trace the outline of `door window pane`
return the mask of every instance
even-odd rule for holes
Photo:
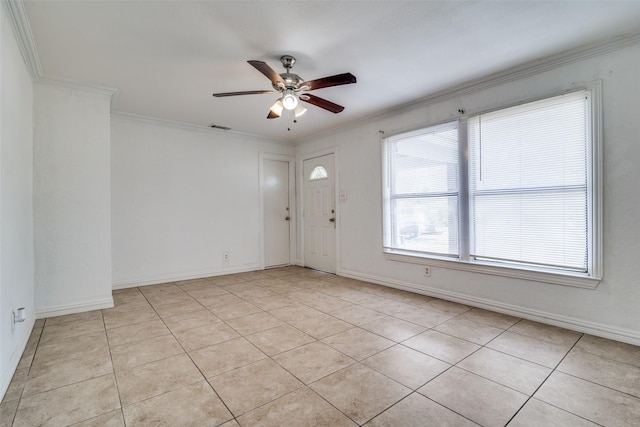
[[[315,180],[324,179],[328,178],[328,174],[326,169],[322,166],[316,166],[312,171],[309,177],[309,180]]]

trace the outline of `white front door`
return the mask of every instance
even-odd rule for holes
[[[289,195],[290,191],[289,184],[289,161],[264,159],[263,164],[264,230],[264,246],[265,268],[290,264],[290,214]]]
[[[335,175],[334,154],[305,160],[303,165],[304,183],[304,216],[305,266],[332,273],[336,273],[336,239],[335,182]]]

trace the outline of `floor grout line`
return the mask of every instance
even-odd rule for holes
[[[366,423],[379,416],[414,394],[418,395],[457,415],[474,422],[478,422],[417,391],[436,379],[444,376],[455,367],[477,377],[526,396],[525,400],[511,416],[506,424],[510,423],[534,397],[554,373],[559,372],[558,368],[574,349],[578,343],[585,335],[581,333],[553,368],[488,346],[508,332],[520,335],[536,341],[545,342],[529,334],[522,334],[518,331],[510,331],[517,325],[523,323],[525,319],[520,318],[505,329],[463,317],[474,310],[472,306],[462,312],[454,313],[449,317],[429,327],[425,326],[402,317],[395,316],[413,307],[439,313],[446,316],[450,313],[445,310],[456,306],[448,306],[449,302],[429,304],[434,301],[445,301],[430,297],[426,301],[423,296],[419,296],[415,303],[407,302],[412,294],[408,291],[388,290],[382,286],[368,284],[363,281],[361,286],[349,279],[337,283],[334,278],[340,276],[325,276],[326,273],[311,273],[298,267],[289,267],[288,275],[279,275],[278,270],[271,270],[267,272],[243,273],[186,281],[178,281],[144,287],[139,286],[126,289],[136,289],[132,293],[141,295],[145,302],[145,309],[149,306],[155,315],[153,321],[160,320],[170,336],[176,341],[182,351],[197,370],[202,378],[198,382],[204,380],[232,417],[229,421],[234,420],[239,423],[238,418],[302,389],[309,390],[344,416],[358,424],[356,420],[345,413],[314,389],[311,385],[341,371],[358,365],[377,373],[383,377],[396,383],[409,390],[407,394],[369,417],[362,424]],[[206,376],[191,354],[202,349],[225,343],[240,337],[266,357],[259,361],[268,360],[300,383],[299,387],[280,396],[273,398],[238,415],[234,413]],[[429,331],[436,332],[445,336],[476,345],[476,349],[454,363],[443,361],[450,366],[417,387],[407,386],[391,375],[368,366],[366,361],[386,351],[400,346],[437,360],[441,360],[426,352],[408,346],[405,342]],[[484,349],[500,353],[519,360],[549,369],[551,370],[530,394],[521,392],[494,379],[473,372],[459,366],[463,362]],[[176,334],[177,324],[173,329],[167,324],[166,319],[192,313],[191,309],[183,314],[179,309],[175,314],[161,316],[157,308],[165,306],[185,304],[194,300],[201,308],[209,313],[222,324],[231,329],[238,336],[188,351]],[[312,381],[307,384],[286,367],[276,360],[277,356],[314,343],[323,344],[354,361],[348,365]],[[288,298],[294,305],[299,305],[350,325],[346,330],[340,331],[322,338],[317,338],[290,323],[296,320],[283,320],[270,312],[280,308],[293,307],[288,305],[267,310],[251,302],[272,297]],[[209,307],[202,303],[200,299],[233,295],[241,301],[255,306],[259,311],[247,314],[266,314],[279,320],[282,324],[255,331],[251,328],[246,329],[237,322],[228,322],[248,316],[245,314],[225,319],[220,317]],[[377,349],[360,360],[323,340],[353,330],[388,340],[392,345],[381,349]],[[283,326],[288,326],[313,339],[313,341],[296,345],[274,354],[268,354],[246,337],[276,329]],[[500,329],[500,333],[483,344],[455,335],[454,331],[442,332],[435,328],[456,319],[463,319],[473,324]],[[424,330],[397,341],[382,334],[367,330],[365,326],[377,321],[389,318],[397,320],[425,329]],[[100,310],[100,315],[103,330],[106,338],[112,370],[110,374],[114,378],[115,390],[118,394],[119,410],[123,421],[126,425],[119,382],[115,367],[111,343],[108,331],[144,323],[144,321],[123,324],[114,328],[107,329],[107,321],[104,310]],[[11,423],[15,422],[23,396],[24,387],[29,377],[36,356],[41,348],[41,340],[47,326],[61,326],[74,320],[48,325],[48,319],[44,319],[28,369],[28,374],[18,399],[18,403]],[[201,280],[204,284],[203,289],[207,289],[206,282],[226,293],[216,295],[196,297],[189,293],[187,286]],[[364,309],[363,313],[376,312],[382,317],[362,321],[357,316],[348,321],[338,316],[345,310]],[[372,301],[382,304],[386,301],[390,304],[405,304],[412,307],[403,308],[392,313],[382,311],[362,305]],[[166,288],[170,296],[173,287],[180,291],[177,295],[189,296],[183,301],[163,302],[162,291],[153,291]],[[316,292],[323,297],[316,301],[308,298],[290,298],[291,293],[300,297],[311,294],[309,292]],[[251,287],[263,289],[266,296],[258,298],[251,298]],[[622,391],[570,374],[565,374],[622,393]],[[128,346],[159,337],[150,337],[118,345]],[[215,375],[221,375],[240,369],[257,362],[254,361]],[[158,360],[143,363],[126,369],[133,369],[175,356],[171,355]],[[176,390],[167,390],[141,401],[153,399]],[[361,295],[351,293],[350,298],[361,300],[357,302],[340,297],[356,291]],[[205,323],[181,331],[181,333],[209,324]],[[580,415],[561,408],[557,408],[567,413],[580,417]],[[640,406],[640,398],[628,393],[624,393],[638,401]],[[295,286],[296,280],[305,286]],[[63,385],[43,392],[67,386]],[[96,418],[109,412],[88,418]],[[191,384],[180,386],[176,391]],[[281,281],[282,288],[276,290]],[[195,288],[191,291],[196,293],[199,288]],[[239,329],[234,328],[231,324],[235,324]],[[494,312],[482,309],[490,314]],[[77,336],[93,333],[87,332]],[[282,280],[283,276],[290,280]],[[324,278],[332,278],[325,282]],[[169,312],[162,308],[161,312]],[[367,300],[367,295],[373,298]],[[272,295],[266,293],[271,291]]]
[[[553,367],[551,371],[527,399],[509,420],[506,424],[507,425],[512,421],[530,400],[534,398],[534,396],[542,387],[547,381],[556,371],[562,362],[569,354],[577,344],[584,334],[581,334],[580,336],[571,347],[565,354],[557,364]],[[576,413],[572,415],[577,415]]]

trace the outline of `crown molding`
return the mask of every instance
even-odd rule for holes
[[[110,97],[110,110],[113,110],[113,106],[118,92],[116,89],[94,85],[81,84],[60,79],[40,77],[33,82],[36,84],[40,84],[52,86],[55,86],[72,90],[75,90],[102,95]]]
[[[118,93],[116,89],[94,85],[90,85],[77,83],[60,79],[40,77],[34,82],[37,84],[44,84],[48,85],[61,87],[73,90],[80,90],[93,93],[102,95],[113,96]]]
[[[262,142],[271,142],[279,145],[294,146],[295,144],[275,138],[244,132],[214,128],[207,126],[175,121],[153,117],[134,114],[120,111],[112,111],[111,114],[112,118],[118,118],[131,121],[175,128],[190,131],[208,133],[232,135],[238,137],[246,137],[259,140]]]
[[[596,57],[640,44],[640,29],[571,49],[560,52],[556,54],[534,60],[448,88],[423,97],[411,102],[392,107],[363,117],[357,120],[306,137],[297,142],[302,143],[312,141],[318,138],[329,136],[373,121],[382,119],[391,114],[399,114],[420,107],[464,96],[511,82],[559,68],[566,65]]]
[[[109,96],[112,109],[117,93],[116,89],[65,81],[61,79],[50,78],[44,77],[39,57],[29,22],[27,16],[23,0],[2,0],[3,7],[6,12],[17,42],[18,46],[33,82],[39,84],[45,84]]]
[[[418,99],[414,101],[368,115],[336,127],[313,134],[298,140],[296,145],[334,134],[384,117],[391,113],[398,114],[419,107],[480,91],[561,67],[565,65],[595,57],[640,44],[640,29],[626,33],[525,63],[508,69],[472,80]],[[15,35],[20,50],[28,70],[34,82],[63,86],[98,93],[110,93],[112,110],[117,93],[115,89],[80,84],[44,77],[41,65],[24,5],[24,0],[1,0]],[[208,127],[187,124],[117,112],[116,115],[125,116],[172,126],[198,130],[217,131]],[[278,139],[234,131],[221,131],[269,140],[282,144],[292,145]]]
[[[2,0],[3,6],[6,12],[13,31],[15,35],[17,43],[31,77],[35,81],[42,77],[42,69],[33,37],[31,29],[24,6],[23,0]]]
[[[401,110],[425,103],[433,103],[473,93],[514,81],[519,80],[567,65],[599,56],[625,48],[636,45],[640,43],[640,30],[605,39],[573,49],[568,50],[549,56],[530,61],[510,68],[463,84],[431,95],[400,107]]]

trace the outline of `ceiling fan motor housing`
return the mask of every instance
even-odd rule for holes
[[[283,73],[279,74],[282,79],[284,83],[284,87],[278,84],[273,84],[274,89],[281,91],[285,89],[289,89],[297,91],[300,90],[299,85],[305,81],[298,75],[293,73],[288,73]]]
[[[280,58],[283,66],[287,72],[279,74],[282,79],[284,83],[284,87],[277,84],[273,84],[273,88],[281,92],[287,89],[297,92],[304,89],[300,86],[304,81],[304,79],[298,75],[290,72],[291,69],[297,60],[292,56],[288,55],[284,55]]]

